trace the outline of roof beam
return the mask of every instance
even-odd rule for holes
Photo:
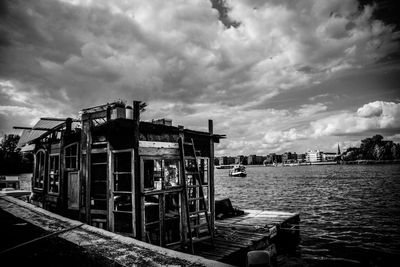
[[[31,130],[37,130],[46,131],[50,131],[54,129],[49,128],[33,127],[26,127],[18,126],[14,126],[13,129]]]
[[[48,117],[44,117],[42,118],[41,119],[41,120],[56,121],[65,121],[68,119],[66,118],[54,118]],[[74,122],[80,122],[80,120],[74,119],[70,119]]]

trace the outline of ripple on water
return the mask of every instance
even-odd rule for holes
[[[302,258],[311,266],[393,266],[391,260],[398,262],[400,243],[400,165],[338,165],[336,166],[310,166],[287,168],[248,167],[248,176],[244,178],[233,178],[228,176],[228,171],[216,169],[216,199],[229,197],[235,207],[250,209],[281,210],[301,213],[301,240],[300,249]]]

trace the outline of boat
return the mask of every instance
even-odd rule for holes
[[[242,177],[248,176],[247,175],[247,174],[245,166],[241,165],[234,165],[229,171],[229,176]]]

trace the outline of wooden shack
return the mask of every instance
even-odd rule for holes
[[[208,123],[208,132],[190,130],[180,126],[176,127],[168,120],[140,121],[141,102],[133,101],[132,107],[120,101],[111,103],[81,110],[81,120],[50,118],[43,118],[33,127],[14,127],[24,129],[19,146],[29,146],[34,155],[34,168],[32,181],[33,203],[50,211],[114,232],[130,236],[149,243],[165,247],[177,247],[191,249],[194,241],[206,239],[213,236],[215,219],[214,204],[214,144],[225,136],[213,134],[213,124],[211,119]]]

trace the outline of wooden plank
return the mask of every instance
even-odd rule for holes
[[[78,171],[74,172],[69,172],[68,175],[68,191],[67,203],[68,209],[77,210],[79,209],[79,201],[80,187],[79,189],[80,181],[79,172]]]
[[[214,189],[215,191],[214,184],[214,142],[213,138],[210,138],[209,145],[210,152],[209,159],[208,172],[209,170],[209,187],[210,191],[209,193],[210,203],[211,223],[211,229],[215,229],[215,194]],[[214,135],[213,134],[213,121],[209,119],[208,124],[208,128],[210,136]]]
[[[133,101],[133,117],[134,123],[133,134],[134,142],[133,161],[134,165],[133,172],[134,189],[135,205],[134,204],[135,210],[135,223],[137,224],[132,226],[137,228],[135,232],[137,238],[145,236],[143,232],[144,226],[141,222],[145,220],[142,217],[142,212],[145,213],[140,209],[135,207],[142,207],[144,210],[144,205],[142,206],[144,197],[138,197],[142,195],[140,191],[141,185],[140,169],[139,144],[139,139],[140,133],[139,129],[140,121],[140,101]]]
[[[177,143],[169,142],[165,142],[147,141],[139,141],[139,148],[164,148],[175,149],[179,149],[179,144]]]
[[[174,156],[178,157],[179,155],[179,149],[171,148],[163,148],[145,147],[139,147],[139,155],[142,156]]]

